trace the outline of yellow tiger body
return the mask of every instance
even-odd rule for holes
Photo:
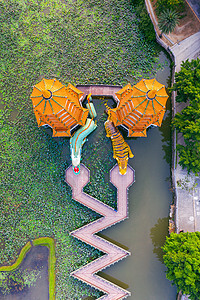
[[[107,137],[110,137],[112,142],[113,150],[113,159],[114,157],[117,161],[119,167],[119,171],[122,175],[126,174],[127,169],[128,159],[133,157],[135,155],[133,155],[129,146],[125,141],[123,137],[119,131],[114,125],[110,119],[108,117],[108,119],[104,124],[107,135]]]

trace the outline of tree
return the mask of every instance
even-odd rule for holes
[[[195,300],[200,299],[200,232],[185,232],[187,233],[181,232],[181,234],[171,233],[170,237],[167,237],[165,244],[162,248],[164,253],[163,259],[165,264],[167,268],[166,276],[171,282],[177,286],[177,290],[185,294],[189,294],[191,300]]]
[[[187,60],[181,64],[181,68],[180,72],[176,73],[175,74],[175,84],[174,84],[172,89],[171,90],[177,91],[177,95],[176,100],[178,102],[185,102],[189,101],[194,100],[196,96],[200,94],[200,59],[198,58],[195,60],[191,60],[191,62],[188,61],[190,60]]]
[[[158,17],[158,24],[159,28],[161,31],[161,37],[163,32],[167,34],[171,32],[175,29],[176,25],[178,25],[179,21],[179,15],[175,10],[169,9],[167,9],[160,13],[160,15]]]
[[[176,114],[172,122],[173,125],[179,133],[182,133],[184,140],[184,145],[177,145],[177,149],[179,154],[179,163],[183,168],[187,168],[188,173],[193,172],[196,174],[200,171],[200,59],[189,61],[188,60],[181,65],[181,71],[175,75],[175,83],[172,90],[177,91],[176,102],[187,102],[188,106],[181,111],[182,112]]]
[[[200,96],[196,96],[195,101],[196,101],[195,105],[190,105],[185,108],[179,113],[176,114],[172,122],[177,131],[183,135],[184,139],[184,145],[177,145],[177,149],[179,153],[179,159],[180,157],[179,163],[182,167],[187,169],[188,173],[193,172],[196,174],[200,171]]]

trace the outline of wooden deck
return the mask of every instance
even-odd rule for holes
[[[71,165],[66,171],[66,175],[65,179],[66,183],[70,185],[72,189],[72,195],[73,199],[102,215],[103,217],[76,230],[70,233],[75,237],[88,244],[100,250],[106,254],[100,258],[73,272],[71,275],[104,292],[106,294],[98,299],[111,300],[118,300],[123,299],[130,295],[130,292],[94,274],[100,271],[129,255],[129,252],[111,243],[94,234],[117,223],[127,218],[128,216],[128,189],[134,181],[134,171],[129,165],[127,168],[127,173],[124,175],[120,175],[118,165],[115,165],[110,172],[110,181],[117,189],[117,211],[105,204],[83,192],[83,188],[89,181],[90,176],[89,171],[82,163],[81,165],[81,172],[77,175],[74,174]]]

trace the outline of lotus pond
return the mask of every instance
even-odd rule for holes
[[[68,140],[53,138],[37,127],[30,97],[32,86],[43,78],[56,78],[66,85],[70,82],[74,84],[120,84],[135,83],[141,78],[152,78],[157,72],[165,67],[167,61],[160,62],[159,57],[160,49],[155,42],[147,42],[139,30],[134,5],[128,1],[107,0],[103,1],[89,0],[85,1],[43,0],[1,0],[0,5],[0,11],[1,31],[0,40],[2,47],[1,52],[0,77],[0,133],[0,190],[0,264],[12,263],[28,240],[44,236],[53,237],[56,241],[56,291],[57,299],[81,299],[84,295],[98,297],[101,293],[70,277],[70,272],[103,254],[99,251],[70,237],[69,232],[95,219],[100,216],[72,200],[71,195],[71,189],[64,183],[64,176],[65,170],[70,163]],[[111,156],[111,145],[107,155],[108,164],[105,166],[102,155],[91,157],[90,164],[96,163],[99,191],[97,197],[103,200],[104,196],[109,195],[105,201],[115,206],[115,192],[104,179],[104,175],[115,162]],[[91,192],[96,190],[94,181],[89,188]],[[99,135],[99,141],[104,143],[105,135]],[[88,148],[86,147],[86,160],[88,156]]]

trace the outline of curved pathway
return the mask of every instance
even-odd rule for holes
[[[125,257],[131,254],[129,252],[94,234],[117,223],[127,218],[128,216],[128,199],[127,190],[134,181],[134,171],[129,165],[127,168],[127,173],[124,175],[120,175],[118,165],[115,165],[110,172],[110,181],[117,189],[117,211],[105,204],[83,192],[83,188],[89,181],[89,170],[81,163],[81,172],[77,175],[74,174],[71,165],[66,171],[65,181],[72,187],[72,195],[73,199],[102,215],[103,217],[76,230],[70,233],[75,237],[88,244],[104,252],[105,255],[75,271],[71,275],[102,291],[107,294],[98,299],[111,300],[118,300],[123,299],[130,295],[130,293],[122,288],[100,277],[95,274]]]

